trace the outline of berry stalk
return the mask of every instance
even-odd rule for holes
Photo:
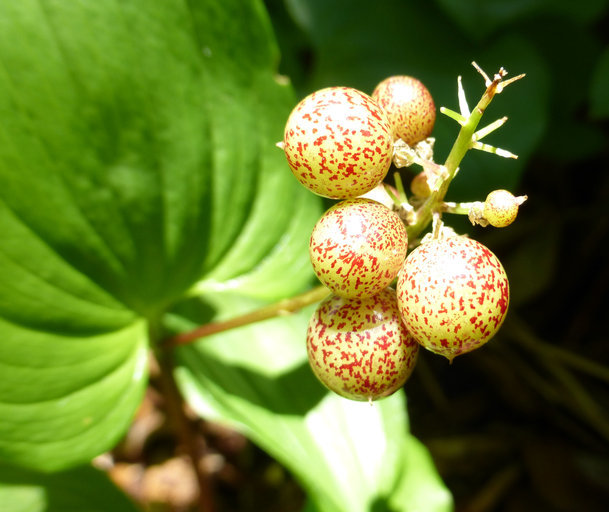
[[[167,339],[163,343],[164,348],[170,348],[188,344],[193,342],[201,338],[222,332],[279,316],[293,313],[307,306],[318,302],[327,297],[330,292],[325,286],[318,286],[308,291],[290,298],[279,301],[246,314],[234,317],[225,321],[212,322],[200,326],[190,331],[184,332]]]
[[[476,129],[486,109],[496,94],[500,93],[506,85],[524,76],[520,75],[503,83],[503,78],[507,73],[502,67],[494,77],[492,81],[474,64],[485,79],[487,87],[479,102],[467,117],[456,115],[461,128],[458,135],[444,164],[445,176],[437,190],[433,191],[416,213],[416,222],[407,227],[409,240],[413,240],[428,226],[432,219],[433,213],[442,207],[444,198],[452,180],[456,176],[460,163],[466,154],[478,140],[476,136]],[[461,107],[462,112],[467,113],[467,109],[461,85],[459,80],[459,87]]]

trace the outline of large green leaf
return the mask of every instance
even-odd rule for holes
[[[156,326],[166,307],[185,294],[235,288],[245,295],[273,299],[299,291],[310,281],[306,240],[319,211],[319,201],[299,185],[288,170],[283,153],[274,146],[294,100],[291,89],[274,75],[278,57],[267,18],[259,2],[235,0],[113,0],[97,1],[26,0],[0,3],[0,354],[0,458],[46,471],[80,463],[113,446],[127,427],[145,387],[148,331]]]
[[[4,512],[135,512],[136,508],[108,479],[106,474],[87,466],[80,467],[50,475],[38,473],[20,468],[0,464],[0,503]]]
[[[583,2],[574,2],[570,0],[471,0],[436,0],[436,2],[456,23],[469,37],[479,40],[487,38],[498,29],[527,19],[545,15],[553,17],[545,20],[535,20],[538,25],[553,21],[554,16],[562,16],[576,23],[588,23],[596,20],[606,7],[606,0],[587,0]]]
[[[190,404],[204,417],[226,421],[240,429],[291,470],[307,490],[317,510],[336,512],[360,512],[376,510],[440,512],[452,509],[450,495],[441,482],[426,450],[409,434],[403,391],[373,404],[353,402],[327,392],[312,374],[307,361],[304,339],[310,310],[290,317],[262,322],[203,339],[193,345],[179,349],[179,382]],[[184,329],[206,320],[213,310],[218,319],[234,316],[236,307],[247,312],[257,306],[256,302],[220,292],[204,303],[194,299],[180,306],[171,318],[173,329]]]
[[[598,118],[604,118],[609,117],[609,45],[601,55],[595,67],[590,92],[590,108],[592,115]]]
[[[121,330],[84,338],[72,338],[47,332],[28,330],[0,320],[1,339],[0,348],[0,455],[3,459],[43,469],[55,469],[92,456],[113,445],[128,427],[134,410],[138,406],[146,380],[147,370],[146,332],[143,322],[137,322]]]

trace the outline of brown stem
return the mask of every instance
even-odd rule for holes
[[[187,416],[185,410],[185,404],[179,391],[173,375],[174,363],[171,351],[161,351],[158,356],[158,362],[160,367],[159,382],[165,402],[166,410],[170,424],[176,429],[179,441],[187,452],[196,476],[199,489],[197,508],[199,512],[216,512],[211,483],[201,468],[200,462],[200,439],[192,422]]]
[[[290,314],[295,312],[309,305],[324,299],[330,292],[325,286],[319,286],[304,293],[278,302],[251,312],[225,321],[211,322],[198,327],[191,331],[179,334],[166,340],[163,345],[166,347],[173,347],[188,344],[193,342],[200,338],[278,316]]]

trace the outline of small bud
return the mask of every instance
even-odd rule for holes
[[[410,183],[410,188],[413,195],[423,199],[429,197],[431,194],[431,190],[429,186],[425,172],[421,172],[415,176]]]
[[[511,224],[517,217],[519,207],[527,198],[527,196],[520,196],[516,197],[507,190],[495,190],[488,195],[484,203],[483,216],[493,227],[505,227]]]
[[[438,191],[445,180],[448,179],[449,174],[447,169],[444,165],[439,165],[431,161],[425,161],[423,164],[423,173],[425,176],[426,181],[429,188],[432,193]]]

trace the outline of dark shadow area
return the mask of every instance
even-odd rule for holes
[[[379,497],[373,501],[370,508],[370,512],[401,512],[401,509],[396,508],[389,505],[386,498]]]

